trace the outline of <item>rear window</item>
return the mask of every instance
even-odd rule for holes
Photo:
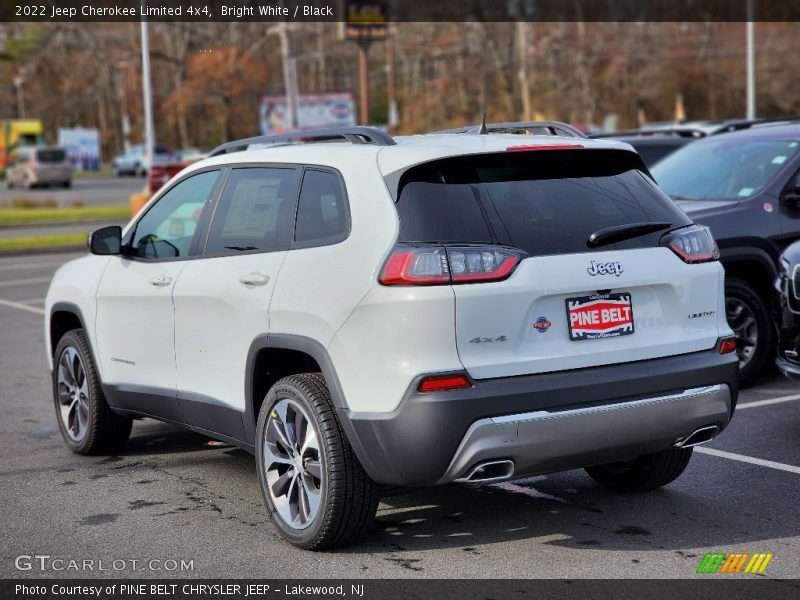
[[[37,161],[41,163],[58,163],[66,161],[66,152],[62,149],[41,149],[37,151]]]
[[[640,158],[632,152],[612,150],[559,150],[477,155],[445,159],[423,164],[408,170],[400,180],[397,208],[400,218],[400,242],[491,243],[517,247],[533,256],[593,251],[587,244],[588,237],[600,228],[645,222],[668,222],[676,226],[688,225],[692,222],[646,175]],[[657,245],[663,231],[600,247],[598,250],[637,248]]]

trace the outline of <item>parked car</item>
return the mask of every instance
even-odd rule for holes
[[[147,159],[144,145],[135,145],[130,147],[128,151],[115,157],[112,161],[112,167],[115,176],[131,175],[144,177],[147,173]],[[154,164],[162,162],[169,162],[175,159],[174,153],[167,148],[162,146],[156,146],[152,162]]]
[[[787,247],[781,256],[779,262],[779,274],[775,284],[774,305],[775,311],[774,315],[775,321],[778,326],[778,340],[776,364],[781,372],[792,380],[800,381],[800,241]],[[800,210],[800,180],[795,180],[793,188],[788,190],[788,196],[795,201]]]
[[[72,180],[72,171],[64,148],[52,146],[32,146],[19,148],[13,156],[6,169],[6,184],[8,188],[18,187],[31,188],[38,186],[55,186],[70,187]]]
[[[88,239],[91,254],[66,264],[55,274],[46,298],[47,358],[52,369],[55,412],[66,445],[79,454],[118,452],[130,434],[132,417],[153,417],[178,424],[253,452],[263,499],[278,531],[292,544],[310,550],[346,544],[365,533],[387,488],[458,483],[476,486],[529,475],[583,467],[600,484],[615,490],[648,491],[670,483],[685,470],[695,445],[709,441],[729,424],[737,399],[738,369],[733,333],[724,318],[723,271],[710,230],[695,224],[655,185],[635,151],[622,143],[550,136],[460,134],[393,138],[374,128],[354,127],[248,139],[224,145],[168,183],[126,227],[101,228]]]
[[[166,184],[171,178],[179,173],[191,163],[182,161],[165,161],[152,164],[150,170],[147,175],[147,189],[150,194],[154,194]]]
[[[800,237],[800,209],[794,196],[795,184],[800,166],[800,125],[770,125],[706,138],[680,149],[654,166],[652,172],[657,182],[693,220],[710,227],[719,245],[722,263],[726,271],[726,310],[729,323],[737,335],[737,348],[743,381],[747,382],[763,370],[774,354],[775,330],[771,316],[772,288],[778,273],[778,257],[785,248]]]
[[[201,160],[207,156],[207,152],[204,151],[198,148],[182,148],[179,153],[180,157],[180,161],[187,163],[192,163]]]
[[[590,136],[596,139],[614,139],[628,143],[638,151],[647,167],[651,168],[663,159],[685,145],[706,137],[750,128],[770,124],[789,123],[797,119],[794,117],[784,117],[777,119],[734,119],[714,121],[688,121],[676,123],[653,123],[643,126],[637,130],[595,134]]]

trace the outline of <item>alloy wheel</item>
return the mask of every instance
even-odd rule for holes
[[[263,437],[263,458],[269,495],[277,513],[286,524],[296,529],[304,529],[312,523],[320,511],[324,480],[320,445],[316,431],[306,412],[300,404],[290,399],[280,399],[275,404],[268,418]]]
[[[739,360],[740,369],[744,369],[750,362],[755,354],[758,342],[759,331],[755,313],[749,304],[738,298],[726,298],[726,316],[729,325],[734,332],[736,339],[736,349]]]
[[[61,419],[65,430],[70,439],[76,442],[82,441],[85,437],[88,429],[89,413],[89,391],[85,368],[78,352],[74,347],[68,346],[62,352],[58,360],[57,391]]]

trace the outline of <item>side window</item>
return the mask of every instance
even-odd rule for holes
[[[187,256],[202,211],[211,196],[220,171],[209,171],[190,177],[171,188],[153,205],[137,224],[128,254],[144,258],[173,258]]]
[[[338,241],[346,237],[349,227],[349,217],[341,183],[338,176],[330,172],[308,169],[304,174],[298,206],[295,233],[295,242],[302,243],[317,241],[322,244]]]
[[[215,255],[257,250],[265,251],[287,249],[291,238],[291,227],[294,211],[294,199],[297,170],[290,168],[234,168],[229,177],[213,219],[206,248],[206,254]]]

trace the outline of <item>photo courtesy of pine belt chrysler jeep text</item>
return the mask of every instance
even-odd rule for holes
[[[46,336],[58,422],[67,445],[79,454],[115,453],[127,442],[133,417],[151,417],[180,425],[255,453],[258,481],[273,523],[287,541],[306,549],[326,549],[356,540],[373,520],[380,496],[393,489],[460,482],[472,486],[582,467],[601,485],[620,491],[646,491],[665,485],[683,473],[695,445],[711,439],[729,424],[738,394],[738,364],[733,336],[725,318],[723,270],[709,229],[694,224],[656,185],[639,157],[627,143],[587,139],[562,124],[557,135],[493,135],[481,130],[393,138],[378,130],[361,127],[303,132],[227,143],[174,177],[125,228],[106,227],[89,236],[90,255],[68,262],[55,275],[46,298]]]

